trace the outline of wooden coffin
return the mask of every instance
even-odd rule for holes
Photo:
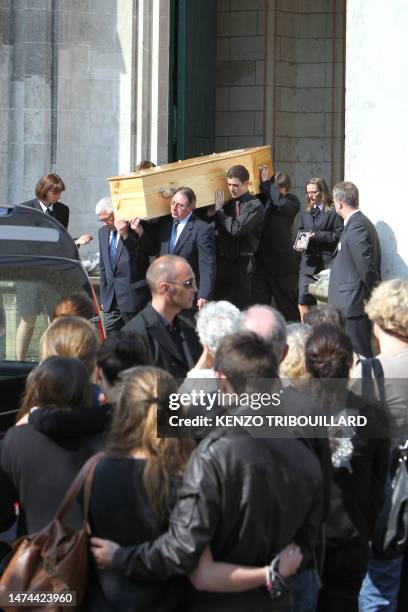
[[[270,176],[273,171],[271,156],[271,150],[269,146],[264,146],[232,151],[193,158],[122,176],[108,178],[116,218],[125,219],[131,219],[137,216],[143,218],[152,218],[169,214],[171,197],[178,187],[187,186],[193,189],[197,198],[197,207],[203,207],[214,203],[215,199],[214,193],[217,188],[223,188],[226,201],[231,199],[227,184],[226,174],[229,168],[234,165],[243,165],[248,169],[250,176],[249,189],[251,193],[259,193],[259,167],[266,164],[269,168]]]

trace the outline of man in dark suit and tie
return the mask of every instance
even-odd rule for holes
[[[142,223],[138,217],[131,222],[131,227],[139,236],[140,246],[150,255],[163,255],[170,254],[185,258],[191,267],[195,275],[198,289],[197,298],[197,309],[201,308],[213,298],[215,279],[215,245],[214,230],[212,225],[198,218],[194,213],[196,202],[195,192],[187,187],[180,187],[174,194],[171,201],[171,216],[155,221]]]
[[[97,203],[95,211],[104,226],[98,232],[100,256],[100,294],[103,311],[105,329],[107,334],[120,329],[145,306],[149,297],[145,276],[149,263],[147,255],[139,248],[137,235],[130,228],[128,222],[121,220],[115,221],[112,202],[110,198],[104,198]]]
[[[271,305],[272,296],[277,308],[283,315],[287,321],[296,321],[300,319],[298,308],[298,293],[297,289],[299,264],[298,257],[293,248],[293,241],[291,231],[294,220],[300,209],[300,202],[294,194],[290,193],[291,181],[287,173],[279,171],[270,180],[267,166],[262,166],[261,171],[261,189],[266,199],[265,212],[261,238],[256,258],[256,268],[253,285],[253,303]]]
[[[228,186],[233,199],[225,204],[223,189],[218,189],[216,193],[215,215],[214,217],[217,229],[217,272],[215,296],[217,300],[225,300],[229,301],[242,310],[250,305],[252,297],[252,281],[255,268],[255,257],[261,236],[264,213],[262,204],[257,197],[249,193],[249,174],[247,169],[241,165],[231,166],[227,174]]]
[[[364,310],[365,301],[369,298],[373,288],[381,279],[381,253],[379,239],[375,228],[371,222],[359,209],[359,193],[357,188],[352,182],[340,182],[333,189],[333,196],[336,212],[344,220],[344,228],[340,238],[331,271],[328,298],[329,304],[338,308],[346,315],[346,330],[352,341],[354,350],[359,354],[365,357],[372,357],[370,322]]]
[[[146,279],[152,295],[152,301],[130,321],[123,327],[123,332],[132,331],[140,335],[144,341],[148,353],[154,365],[167,371],[176,378],[184,379],[188,371],[194,367],[202,351],[195,329],[189,318],[180,315],[181,311],[191,309],[197,288],[193,271],[191,267],[184,258],[172,255],[165,255],[155,260],[147,270]]]

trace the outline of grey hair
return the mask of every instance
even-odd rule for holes
[[[196,328],[201,344],[208,347],[212,354],[215,354],[223,338],[228,335],[233,334],[238,328],[241,318],[241,313],[237,307],[227,301],[219,301],[217,302],[210,302],[203,307],[199,312],[197,316],[197,321]]]
[[[99,200],[96,205],[95,209],[95,213],[98,215],[103,211],[105,211],[109,213],[112,213],[114,209],[113,210],[113,206],[112,199],[109,197],[104,197]]]
[[[240,329],[253,332],[267,341],[271,343],[273,351],[279,363],[283,358],[287,340],[286,321],[280,312],[270,306],[257,304],[251,307],[244,312]]]
[[[359,192],[357,186],[353,183],[349,181],[344,181],[336,184],[333,188],[333,199],[338,202],[341,202],[352,208],[357,209],[359,208]]]

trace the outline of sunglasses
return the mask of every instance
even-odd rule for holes
[[[195,279],[193,278],[191,278],[184,281],[166,281],[170,284],[173,284],[182,286],[189,289],[195,289],[197,288]]]

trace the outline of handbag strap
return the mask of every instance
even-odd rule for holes
[[[375,401],[374,386],[374,380],[376,381],[380,400],[384,405],[385,401],[384,374],[381,362],[376,358],[361,359],[362,375],[362,394],[363,398],[371,402]]]
[[[56,513],[55,518],[59,520],[62,520],[71,505],[77,498],[83,486],[85,485],[84,512],[84,524],[86,524],[89,507],[90,492],[92,483],[92,479],[95,468],[100,459],[104,456],[104,452],[99,452],[87,460],[71,484],[62,501]]]

